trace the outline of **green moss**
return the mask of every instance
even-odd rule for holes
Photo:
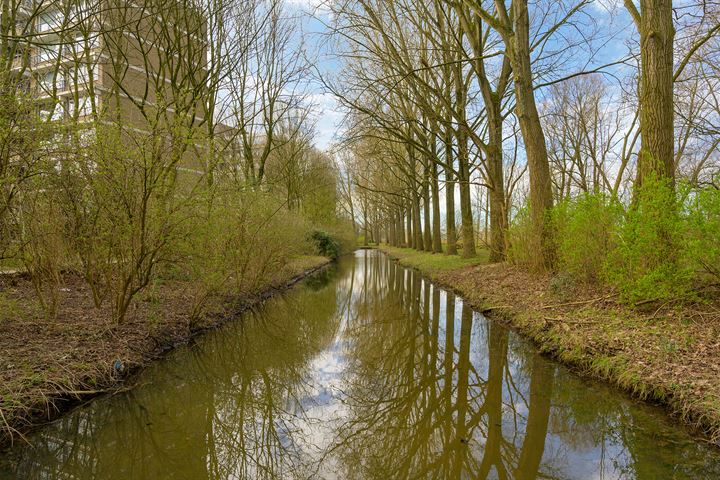
[[[38,373],[35,373],[28,379],[30,384],[35,386],[38,385],[42,384],[45,380],[44,376]]]

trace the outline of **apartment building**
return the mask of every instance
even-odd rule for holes
[[[12,14],[15,25],[12,71],[21,80],[18,85],[37,99],[41,116],[51,120],[71,120],[85,125],[89,130],[96,121],[119,125],[127,131],[146,132],[176,123],[191,124],[202,120],[206,92],[207,54],[206,24],[201,13],[184,0],[139,0],[133,1],[111,0],[21,0]]]

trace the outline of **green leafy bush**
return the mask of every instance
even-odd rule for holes
[[[604,195],[596,194],[584,194],[576,198],[560,203],[554,210],[553,215],[558,241],[558,266],[561,271],[570,275],[573,279],[585,282],[593,282],[601,280],[608,253],[615,248],[615,231],[622,217],[623,211],[622,207],[619,203]]]
[[[720,280],[720,190],[714,187],[709,187],[702,189],[687,192],[685,204],[685,243],[684,247],[686,259],[690,268],[699,273],[712,276],[716,280]]]
[[[605,270],[608,281],[618,288],[622,299],[631,302],[656,299],[660,300],[681,297],[687,295],[691,274],[682,258],[683,221],[674,189],[665,181],[649,178],[637,192],[633,205],[627,210],[624,221],[620,226],[616,237],[617,247],[610,252]]]
[[[309,236],[315,247],[316,252],[320,255],[326,256],[334,259],[340,256],[341,250],[341,244],[332,236],[328,232],[321,230],[313,230]]]

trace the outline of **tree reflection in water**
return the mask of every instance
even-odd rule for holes
[[[544,358],[499,323],[487,321],[454,296],[432,286],[417,273],[399,267],[377,252],[362,252],[343,262],[338,271],[320,277],[209,335],[193,346],[179,350],[141,375],[139,387],[127,393],[95,401],[31,436],[33,447],[16,447],[0,465],[0,477],[14,478],[193,479],[257,478],[400,479],[505,479],[720,478],[719,453],[696,442],[652,408],[634,404],[609,389],[584,382]]]
[[[181,349],[140,375],[138,387],[125,394],[98,400],[62,418],[31,438],[33,447],[14,452],[14,465],[5,468],[15,470],[8,478],[58,478],[60,471],[67,478],[125,479],[282,478],[310,478],[317,466],[306,464],[303,449],[311,447],[297,433],[307,420],[303,412],[315,393],[305,377],[310,363],[332,340],[337,330],[336,313],[346,307],[336,297],[336,286],[327,274],[292,294],[270,300],[264,308],[247,314],[245,318],[208,335],[195,345]]]
[[[370,284],[373,295],[363,296],[363,308],[352,309],[359,313],[345,333],[351,339],[347,376],[349,380],[344,400],[348,408],[349,418],[336,433],[334,451],[342,460],[344,478],[386,478],[389,471],[401,478],[489,478],[490,473],[499,478],[535,478],[539,470],[547,431],[554,374],[548,363],[528,350],[516,363],[518,368],[530,370],[528,385],[513,380],[515,373],[508,363],[508,330],[496,324],[486,322],[453,296],[434,288],[417,273],[398,267],[380,256],[373,256],[370,270],[381,272],[379,277],[388,279],[386,288],[376,289]],[[519,400],[522,405],[503,401],[503,386],[513,389],[506,398]],[[508,431],[507,439],[503,434],[504,424]]]

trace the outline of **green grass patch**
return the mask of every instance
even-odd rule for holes
[[[7,272],[24,271],[25,267],[21,260],[16,258],[7,258],[0,260],[0,272]]]
[[[397,258],[402,265],[408,267],[415,268],[427,273],[434,273],[453,270],[487,263],[489,258],[489,251],[485,250],[478,250],[477,256],[470,258],[463,258],[459,255],[453,255],[437,254],[426,252],[421,252],[408,248],[400,248],[383,245],[380,250],[387,252],[392,258]]]

